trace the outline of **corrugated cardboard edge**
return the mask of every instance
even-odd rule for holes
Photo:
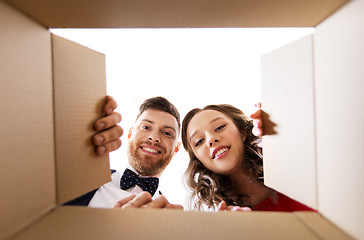
[[[344,240],[353,239],[351,236],[344,232],[331,222],[330,221],[319,214],[311,214],[308,212],[294,212],[293,214],[305,225],[315,233],[321,239],[340,240]]]

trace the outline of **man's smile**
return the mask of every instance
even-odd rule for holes
[[[141,148],[140,149],[147,154],[157,155],[161,153],[161,152],[158,148],[148,145],[143,145],[139,147]]]

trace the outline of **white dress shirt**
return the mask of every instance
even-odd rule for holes
[[[112,208],[117,201],[130,195],[133,193],[137,194],[143,192],[142,188],[137,185],[128,189],[124,190],[120,189],[120,180],[122,176],[123,172],[115,171],[111,176],[111,181],[105,184],[99,188],[89,203],[87,207],[100,208]],[[143,177],[134,169],[130,166],[126,167],[138,175],[138,176]],[[153,197],[153,198],[159,195],[159,186]]]

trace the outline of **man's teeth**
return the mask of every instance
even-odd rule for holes
[[[218,151],[217,152],[215,155],[215,159],[217,157],[228,150],[228,148],[223,148]]]
[[[150,148],[143,148],[143,150],[153,153],[158,153],[158,151]]]

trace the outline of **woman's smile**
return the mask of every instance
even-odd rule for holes
[[[223,157],[228,154],[229,150],[230,150],[231,146],[219,146],[215,148],[212,154],[212,159],[219,159]]]

